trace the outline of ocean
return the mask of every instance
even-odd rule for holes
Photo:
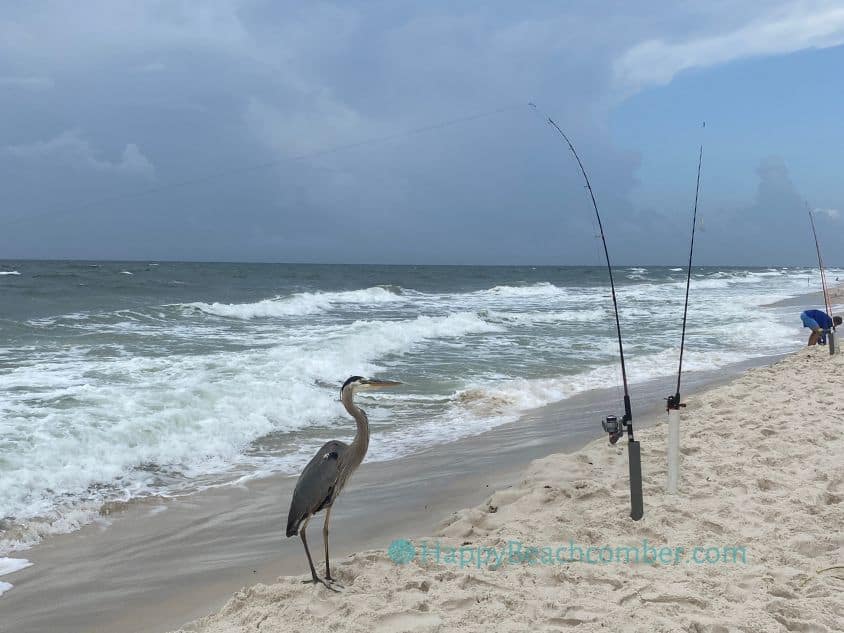
[[[176,497],[275,473],[295,474],[327,439],[351,439],[355,429],[338,400],[341,382],[354,374],[401,380],[403,388],[358,397],[371,418],[372,438],[367,461],[389,460],[440,443],[476,434],[518,418],[523,412],[592,389],[619,385],[621,377],[605,267],[492,267],[297,265],[276,264],[0,261],[0,554],[27,548],[50,534],[74,530],[121,503],[153,495]],[[693,271],[685,369],[691,372],[716,369],[753,358],[788,352],[806,343],[796,308],[761,306],[817,288],[817,271],[805,268],[756,269],[696,267]],[[665,376],[668,395],[676,375],[685,273],[680,267],[618,267],[616,280],[631,383]]]

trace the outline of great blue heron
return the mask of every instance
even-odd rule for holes
[[[334,439],[323,445],[303,470],[294,489],[287,522],[286,536],[291,537],[298,533],[304,546],[313,580],[305,582],[321,583],[330,588],[326,581],[334,582],[330,573],[328,541],[330,513],[333,504],[350,477],[363,460],[369,445],[369,426],[366,412],[354,404],[354,394],[358,391],[397,386],[402,383],[394,381],[366,379],[359,376],[353,376],[346,380],[341,389],[341,401],[348,412],[356,421],[356,434],[350,445]],[[309,550],[306,537],[306,528],[311,518],[322,510],[326,510],[323,532],[325,555],[325,580],[320,579],[316,572]]]

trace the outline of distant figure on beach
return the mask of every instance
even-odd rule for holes
[[[842,325],[842,317],[839,316],[831,317],[822,310],[813,309],[804,311],[800,315],[801,320],[805,328],[809,328],[811,332],[808,342],[808,346],[812,346],[818,343],[825,344],[826,340],[825,333],[834,326]]]

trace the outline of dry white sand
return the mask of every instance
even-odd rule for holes
[[[638,523],[628,519],[627,461],[622,442],[615,448],[600,440],[573,454],[554,455],[533,462],[517,485],[494,493],[484,505],[454,513],[430,539],[415,539],[418,555],[410,564],[395,565],[384,549],[359,553],[334,563],[335,574],[346,588],[338,593],[300,582],[309,576],[279,578],[275,585],[258,585],[239,591],[220,612],[186,626],[181,630],[201,633],[343,631],[462,631],[740,631],[844,631],[844,568],[844,551],[844,354],[830,358],[826,348],[806,349],[770,366],[750,370],[733,382],[690,398],[683,416],[681,495],[666,495],[665,424],[640,432],[645,480],[646,517]],[[649,547],[672,549],[657,562],[519,562],[505,557],[514,540],[527,546],[562,548],[562,558],[569,558],[571,541],[579,547],[641,547],[646,538]],[[504,563],[476,565],[478,546],[505,552]],[[462,547],[466,567],[447,562],[445,546]],[[321,553],[320,519],[311,528],[312,549]],[[693,562],[706,555],[723,557],[717,563]],[[429,548],[429,561],[420,561],[423,540]],[[440,563],[432,559],[436,542],[440,543]]]

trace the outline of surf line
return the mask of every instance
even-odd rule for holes
[[[690,284],[694,248],[701,175],[703,144],[700,145],[699,156],[689,252],[680,345],[676,390],[674,394],[667,397],[666,407],[668,418],[668,460],[667,493],[676,494],[678,489],[679,477],[680,443],[680,410],[686,406],[681,400],[681,381],[689,300]]]
[[[825,268],[822,257],[813,214],[807,203],[807,209],[814,238],[819,266],[823,296],[827,315],[832,318],[831,302],[829,296],[828,287],[826,280]],[[835,323],[833,321],[831,330],[827,332],[828,343],[830,356],[836,354],[835,327]]]
[[[575,159],[584,178],[596,216],[607,266],[614,312],[624,395],[623,400],[624,413],[620,421],[616,415],[608,415],[602,422],[603,430],[608,433],[611,443],[615,444],[626,431],[628,436],[628,458],[631,512],[630,517],[635,521],[640,520],[644,515],[642,486],[641,449],[639,441],[634,439],[632,410],[629,392],[618,306],[610,257],[601,218],[593,190],[586,171],[572,142],[554,120],[546,116],[547,123],[553,127],[564,139]],[[536,111],[536,104],[528,104]]]

